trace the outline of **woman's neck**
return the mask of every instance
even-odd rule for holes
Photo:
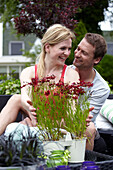
[[[45,78],[47,76],[54,75],[55,77],[55,82],[58,82],[60,80],[63,68],[63,66],[57,65],[47,65],[46,63],[45,68],[45,76],[44,74]]]
[[[51,65],[53,66],[48,65],[50,66],[45,65],[45,76],[55,74],[53,75],[60,74],[62,72],[63,66],[55,65],[56,66]]]

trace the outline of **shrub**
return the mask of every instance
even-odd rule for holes
[[[0,83],[0,95],[7,95],[20,94],[20,85],[21,87],[20,80],[18,79],[12,79],[8,80],[2,80]]]
[[[106,54],[102,60],[99,64],[100,65],[98,65],[95,67],[96,69],[101,75],[108,83],[109,85],[110,83],[110,88],[113,89],[113,56],[111,55]]]
[[[74,52],[77,47],[77,46],[84,37],[87,32],[87,31],[83,22],[81,21],[80,21],[75,28],[74,31],[76,34],[76,38],[77,39],[73,40],[71,53],[69,57],[67,58],[66,63],[67,65],[71,65],[73,63],[74,57]]]

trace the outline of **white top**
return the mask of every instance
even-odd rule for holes
[[[93,86],[89,88],[90,91],[92,95],[89,97],[90,107],[92,107],[93,105],[94,109],[94,110],[89,113],[93,114],[93,118],[92,120],[95,124],[96,127],[96,118],[99,113],[101,108],[105,101],[108,97],[110,92],[110,89],[107,83],[102,77],[96,70],[97,69],[94,69],[96,73],[95,76],[95,77],[92,83],[93,83]],[[71,66],[71,67],[75,69],[75,66]]]

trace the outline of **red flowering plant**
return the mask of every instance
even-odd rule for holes
[[[74,83],[70,85],[69,84],[65,84],[62,82],[54,83],[55,76],[53,75],[51,76],[46,77],[39,81],[33,78],[31,83],[32,87],[32,101],[33,105],[36,109],[37,117],[37,125],[40,130],[41,130],[45,140],[59,140],[62,136],[61,129],[64,129],[73,134],[74,134],[75,137],[79,137],[80,138],[84,136],[84,133],[86,129],[86,118],[88,117],[89,111],[89,103],[87,100],[89,95],[87,95],[84,89],[84,87],[88,87],[92,86],[92,84],[83,82],[84,81],[78,83]]]

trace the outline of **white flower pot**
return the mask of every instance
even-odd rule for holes
[[[67,148],[70,152],[70,154],[71,158],[69,158],[69,162],[72,163],[76,163],[85,161],[84,160],[85,154],[86,142],[86,138],[82,138],[84,139],[76,139],[72,140],[71,145],[69,146],[67,146]]]
[[[70,154],[71,158],[69,158],[69,162],[72,163],[76,163],[85,161],[84,160],[85,154],[86,142],[86,138],[82,138],[84,139],[75,139],[67,141],[63,140],[65,141],[60,140],[62,141],[45,141],[43,144],[44,149],[44,153],[49,156],[51,153],[51,151],[56,150],[65,150],[65,148],[69,150],[70,152]]]
[[[64,150],[65,148],[64,144],[62,142],[58,141],[44,141],[43,143],[44,155],[45,153],[48,157],[51,153],[51,151],[58,150]]]

